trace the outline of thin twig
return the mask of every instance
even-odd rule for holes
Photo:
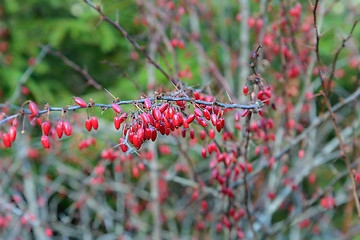
[[[91,1],[87,0],[82,0],[98,12],[101,16],[102,20],[104,20],[109,23],[113,26],[120,32],[121,32],[126,39],[138,50],[146,57],[149,62],[153,65],[169,80],[176,86],[178,85],[178,82],[174,79],[158,64],[150,57],[145,48],[139,45],[122,27],[117,23],[111,20],[101,11],[100,6],[98,6],[94,5]]]
[[[333,60],[330,75],[328,81],[327,89],[327,93],[329,94],[331,90],[331,83],[333,79],[336,66],[337,61],[341,51],[345,48],[345,45],[347,41],[351,38],[355,28],[357,24],[360,20],[360,18],[355,20],[348,36],[342,40],[342,43],[338,50],[336,51],[335,56]]]
[[[91,77],[86,68],[82,68],[69,59],[59,51],[54,51],[49,47],[47,47],[47,52],[52,55],[57,57],[62,60],[65,64],[69,66],[73,69],[78,72],[87,80],[87,84],[90,85],[99,90],[102,90],[103,88],[102,86]]]
[[[249,19],[250,15],[250,5],[248,0],[240,0],[241,14],[243,21],[241,21],[240,31],[239,33],[241,48],[239,59],[239,65],[240,69],[239,74],[239,81],[238,79],[234,80],[238,83],[235,83],[236,87],[235,94],[237,96],[241,96],[240,86],[245,84],[244,83],[246,82],[247,78],[249,75],[249,65],[248,63],[250,54],[249,47],[250,36],[249,35],[249,28],[247,20]]]
[[[255,240],[258,240],[257,235],[253,225],[254,223],[254,219],[250,211],[248,202],[249,198],[249,187],[247,181],[247,172],[245,169],[243,178],[244,182],[244,188],[245,193],[244,198],[244,202],[247,215],[250,221],[249,223],[251,231]],[[249,113],[246,120],[246,138],[244,155],[245,163],[248,164],[249,162],[248,156],[248,152],[250,137],[250,125],[252,113]]]

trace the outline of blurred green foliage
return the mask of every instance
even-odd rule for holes
[[[28,66],[28,60],[37,56],[41,50],[41,45],[49,45],[55,51],[59,51],[72,61],[81,67],[88,69],[90,75],[105,88],[109,89],[114,95],[124,99],[137,98],[139,94],[131,81],[136,81],[141,84],[147,81],[138,81],[139,68],[145,65],[145,61],[141,55],[139,62],[131,61],[130,54],[134,49],[112,26],[106,23],[101,23],[98,14],[82,1],[58,1],[54,0],[48,1],[40,0],[20,1],[6,0],[3,6],[0,25],[1,29],[8,29],[9,33],[5,40],[8,44],[9,48],[3,56],[10,55],[12,60],[9,64],[2,62],[1,66],[2,70],[0,74],[2,93],[0,101],[4,102],[12,96],[18,81]],[[53,105],[60,106],[71,104],[71,97],[80,95],[86,100],[92,98],[98,102],[105,101],[108,96],[104,91],[98,91],[94,87],[86,85],[86,79],[80,74],[68,66],[60,59],[51,55],[46,55],[42,62],[35,66],[35,71],[24,85],[30,89],[32,99],[41,104],[48,102]],[[136,38],[144,29],[133,24],[133,20],[137,11],[137,7],[134,1],[105,1],[103,10],[110,18],[114,19],[117,11],[118,20],[127,31]],[[119,65],[119,70],[101,62],[106,59]],[[20,105],[26,99],[22,97],[16,101]],[[122,73],[128,73],[130,80],[126,79]],[[137,39],[140,43],[144,43],[143,39]],[[144,84],[141,88],[146,89]]]
[[[147,78],[146,59],[140,53],[138,62],[131,59],[131,52],[135,50],[131,44],[114,28],[110,24],[100,21],[99,14],[82,1],[78,0],[30,0],[26,1],[14,0],[4,0],[0,18],[0,29],[7,29],[9,34],[1,40],[8,43],[9,49],[4,53],[0,53],[1,65],[0,77],[2,92],[0,101],[3,102],[11,97],[17,85],[18,81],[28,66],[28,60],[32,57],[36,57],[41,49],[41,45],[49,45],[56,51],[60,51],[68,58],[81,67],[87,68],[91,76],[105,88],[110,90],[114,95],[124,99],[138,98],[141,93],[136,88],[132,81],[138,83],[143,92],[147,90]],[[64,64],[59,58],[47,55],[41,63],[37,66],[25,85],[30,89],[31,97],[41,104],[48,102],[52,105],[62,106],[71,103],[71,96],[81,96],[86,100],[92,98],[98,102],[103,102],[112,99],[103,91],[99,91],[85,84],[86,80],[83,76]],[[226,24],[227,19],[234,19],[238,11],[236,3],[221,4],[215,1],[208,4],[213,13],[212,21],[201,20],[200,24],[202,33],[200,40],[210,57],[219,56],[218,62],[219,69],[222,70],[227,50],[213,40],[211,35],[207,33],[209,27],[214,28],[218,38],[227,43],[234,50],[238,51],[240,47],[238,39],[239,24],[234,21],[230,24]],[[324,18],[322,32],[327,32],[321,40],[320,53],[326,64],[331,64],[334,50],[341,44],[341,36],[346,36],[350,29],[354,17],[346,14],[346,6],[339,1],[329,14]],[[148,45],[147,36],[148,29],[135,22],[141,18],[141,9],[137,6],[135,1],[129,0],[118,1],[112,0],[102,1],[102,9],[109,18],[114,20],[118,19],[120,25],[143,46]],[[186,66],[190,66],[194,76],[191,84],[199,83],[201,67],[196,65],[195,48],[189,44],[184,52],[179,52],[178,60],[182,69]],[[166,85],[167,81],[160,73],[156,71],[157,85]],[[259,4],[252,3],[251,10],[255,16],[260,11]],[[272,69],[281,70],[280,60],[276,59],[272,63]],[[305,11],[310,11],[308,1],[300,1]],[[105,60],[118,64],[118,69],[101,62]],[[251,48],[256,48],[255,34],[251,34]],[[180,21],[184,25],[190,21],[186,15]],[[339,61],[339,66],[343,67],[347,65],[347,59]],[[350,53],[349,52],[345,49],[340,56],[340,60]],[[352,87],[348,80],[341,83],[346,88]],[[268,16],[269,23],[275,20],[277,16]],[[22,96],[16,103],[20,104],[26,99]],[[360,38],[359,32],[355,31],[354,39]],[[273,76],[266,74],[268,81],[273,81]],[[360,1],[353,1],[353,6],[358,6]],[[164,61],[157,57],[156,59],[164,66]],[[10,63],[6,63],[6,57],[12,59]],[[167,58],[171,67],[172,57]],[[275,8],[281,4],[272,3]],[[238,81],[234,72],[234,81]],[[354,70],[345,72],[353,74]],[[125,79],[124,74],[130,76]]]

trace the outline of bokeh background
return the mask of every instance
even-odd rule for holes
[[[311,57],[314,42],[312,12],[308,1],[248,1],[249,12],[255,26],[249,28],[248,46],[242,45],[242,33],[241,4],[237,1],[200,0],[166,1],[102,0],[101,9],[111,20],[116,21],[142,46],[149,50],[150,44],[156,42],[152,57],[173,76],[180,76],[187,85],[195,89],[201,89],[223,101],[228,101],[228,96],[217,82],[217,76],[211,64],[214,64],[234,93],[242,101],[247,101],[241,93],[247,80],[241,76],[243,70],[239,60],[244,47],[250,53],[263,42],[259,70],[266,83],[273,88],[274,102],[280,110],[267,113],[267,118],[273,118],[276,126],[274,133],[279,139],[274,148],[274,154],[299,134],[297,130],[290,131],[287,137],[283,137],[286,121],[281,112],[286,107],[295,107],[295,111],[290,113],[292,119],[306,129],[314,119],[326,110],[324,103],[319,96],[310,103],[311,111],[303,113],[301,109],[307,92],[319,93],[320,83],[316,69],[308,74],[307,69],[299,67],[298,56],[288,62],[286,74],[283,70],[280,54],[276,54],[276,47],[285,38],[297,39],[297,51],[307,59]],[[0,103],[9,103],[19,106],[27,100],[33,100],[41,108],[47,103],[57,108],[73,104],[73,96],[80,96],[85,100],[93,99],[97,103],[110,103],[113,99],[103,88],[122,100],[138,99],[152,91],[165,92],[174,90],[172,84],[158,71],[154,72],[155,82],[149,81],[149,64],[144,56],[112,26],[101,19],[96,11],[80,0],[2,0],[0,4]],[[116,239],[126,228],[128,238],[144,239],[150,235],[153,223],[150,200],[137,198],[132,206],[137,215],[128,229],[122,219],[116,219],[117,202],[111,192],[105,196],[106,189],[102,187],[92,188],[91,180],[95,166],[103,165],[107,167],[106,176],[115,181],[124,178],[124,189],[133,190],[128,185],[136,185],[136,190],[149,190],[146,174],[139,182],[129,174],[121,177],[115,174],[112,165],[103,163],[101,152],[119,141],[112,124],[113,112],[95,109],[95,114],[99,119],[101,130],[96,134],[87,135],[82,126],[86,116],[85,112],[73,115],[75,138],[65,139],[50,155],[42,149],[40,142],[41,129],[27,127],[27,136],[18,133],[19,142],[14,144],[14,149],[0,149],[0,158],[4,167],[1,196],[27,212],[28,193],[24,193],[25,173],[31,173],[34,185],[26,187],[36,192],[35,200],[46,202],[45,207],[39,209],[39,218],[49,220],[43,227],[53,228],[54,236],[60,236],[67,231],[71,239],[99,238],[106,233],[109,239]],[[338,196],[339,206],[329,213],[319,207],[301,219],[294,221],[284,231],[280,226],[289,224],[290,208],[294,207],[299,215],[304,212],[300,203],[304,193],[309,198],[325,187],[345,171],[345,164],[340,160],[332,125],[328,122],[317,129],[312,136],[295,146],[286,159],[277,165],[278,177],[284,165],[289,166],[291,174],[296,175],[301,166],[298,151],[302,149],[307,153],[303,165],[310,164],[316,157],[329,159],[309,171],[308,175],[316,176],[317,185],[310,184],[307,175],[298,184],[299,193],[290,196],[289,204],[283,209],[278,209],[270,219],[267,231],[273,226],[283,230],[267,236],[276,239],[311,239],[339,239],[352,227],[358,232],[358,221],[349,204],[352,195],[343,187],[348,185],[348,178],[343,178],[331,187],[330,195]],[[321,1],[320,21],[322,37],[320,44],[320,53],[323,64],[330,67],[333,62],[334,54],[350,31],[355,19],[359,18],[360,0],[336,1]],[[169,182],[169,189],[175,190],[162,209],[162,220],[170,219],[164,230],[164,239],[189,239],[191,235],[203,239],[222,238],[222,235],[216,235],[214,225],[207,225],[209,234],[196,232],[197,220],[180,221],[175,217],[198,211],[199,205],[186,205],[192,195],[192,191],[177,182]],[[330,99],[333,105],[340,102],[358,89],[360,81],[359,60],[360,32],[358,27],[339,56],[336,66],[333,90]],[[357,105],[352,105],[340,111],[338,120],[341,129],[348,129],[344,133],[350,151],[349,155],[355,162],[359,157],[359,113]],[[174,170],[179,160],[179,145],[187,146],[187,142],[163,137],[155,148],[162,170]],[[288,32],[277,38],[273,26],[281,26],[280,8],[284,2],[289,11],[301,3],[301,14],[293,36]],[[209,163],[199,158],[202,146],[198,144],[181,150],[188,151],[196,166],[196,172],[207,182],[211,173],[208,168]],[[271,173],[266,172],[252,187],[256,199],[263,199],[264,207],[270,205],[267,195],[270,188],[266,179]],[[47,48],[60,53],[81,68],[86,69],[96,82],[101,85],[101,90],[89,84],[84,76],[69,66],[55,54],[45,53]],[[18,229],[0,232],[5,237],[20,236],[27,239],[13,217],[11,224]],[[84,151],[78,150],[78,143],[92,137],[97,139],[97,144]],[[254,152],[257,142],[250,145],[251,158],[257,168],[269,157],[260,158]],[[184,49],[176,48],[169,51],[168,43],[174,38],[183,39]],[[301,232],[297,224],[308,216],[311,220],[311,229]],[[294,69],[299,72],[289,80],[286,90],[281,79],[282,74],[289,76]],[[85,202],[88,198],[86,210],[76,212],[76,208]],[[279,193],[283,190],[278,180],[272,191]],[[257,30],[258,19],[263,19],[264,30]],[[63,219],[69,212],[74,214],[69,222]],[[264,44],[267,35],[274,44]],[[286,100],[280,98],[285,92],[291,97]],[[58,120],[61,113],[53,113],[53,119]],[[175,11],[167,7],[170,2],[174,4]],[[289,40],[287,44],[294,54],[293,46]],[[208,198],[209,206],[218,206]],[[107,215],[111,216],[108,224],[104,219]],[[181,177],[187,178],[187,173],[180,173]],[[21,200],[15,201],[13,196],[19,196]],[[22,166],[24,157],[29,160]],[[310,76],[307,83],[304,76]],[[166,182],[160,182],[165,189]],[[229,126],[234,128],[232,119]],[[156,16],[156,25],[152,20]]]

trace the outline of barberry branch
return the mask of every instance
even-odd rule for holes
[[[191,98],[185,97],[171,97],[161,96],[154,98],[149,98],[151,101],[160,100],[169,102],[184,101],[201,105],[210,106],[218,106],[224,109],[231,109],[236,108],[240,109],[255,110],[261,107],[262,103],[248,104],[250,105],[232,104],[222,103],[217,101],[209,102],[199,100],[195,100]],[[64,108],[58,107],[51,107],[45,110],[39,111],[39,115],[41,115],[53,111],[64,111],[66,112],[78,110],[84,107],[80,106],[73,106]],[[4,118],[0,121],[0,125],[23,114],[31,114],[31,110],[24,108],[18,113]],[[144,103],[146,99],[141,99],[139,100],[132,100],[120,101],[115,104],[122,105],[131,105]],[[88,105],[88,107],[98,107],[104,110],[112,107],[112,104],[96,104],[96,103],[92,105]],[[0,108],[3,108],[9,106],[6,104],[0,104]],[[15,107],[18,109],[20,107]]]

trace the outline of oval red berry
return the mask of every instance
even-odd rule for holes
[[[64,122],[63,125],[63,127],[65,135],[70,136],[72,133],[72,128],[69,122]]]
[[[16,137],[16,135],[17,131],[15,126],[11,126],[13,127],[10,127],[9,132],[10,141],[12,142],[15,141]]]
[[[123,111],[122,110],[120,106],[119,105],[114,103],[113,105],[112,103],[112,107],[115,112],[119,114]]]
[[[151,109],[151,102],[149,98],[146,98],[144,102],[145,108],[147,109]]]
[[[59,121],[57,124],[56,130],[57,132],[58,137],[60,140],[63,134],[63,121]]]
[[[96,116],[93,116],[91,119],[92,123],[92,127],[96,130],[98,129],[98,120]]]
[[[194,112],[198,117],[200,117],[204,114],[203,113],[200,109],[196,108],[195,107]]]
[[[11,142],[10,137],[8,133],[4,133],[3,136],[2,135],[4,145],[9,148],[11,147]]]
[[[43,135],[41,138],[41,142],[44,148],[46,149],[50,147],[50,143],[49,139],[47,135]]]
[[[35,103],[31,101],[29,104],[29,108],[32,114],[33,114],[36,118],[39,114],[37,107]]]
[[[248,94],[248,86],[245,85],[243,88],[243,92],[245,96],[246,95]]]
[[[90,119],[86,119],[85,124],[85,128],[88,129],[86,130],[90,132],[92,128],[92,121]]]
[[[74,97],[74,99],[75,103],[81,107],[86,108],[87,106],[86,102],[82,99],[78,97]]]
[[[48,136],[50,132],[51,127],[51,123],[47,121],[46,121],[42,123],[42,128],[44,135],[47,135]]]

